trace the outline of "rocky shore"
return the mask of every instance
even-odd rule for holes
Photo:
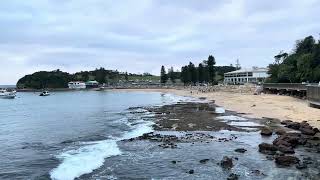
[[[154,115],[151,119],[154,123],[154,132],[145,134],[137,138],[127,140],[123,143],[137,143],[141,141],[150,144],[156,145],[158,149],[162,149],[163,156],[175,152],[174,158],[167,160],[178,169],[183,168],[186,174],[180,177],[190,179],[196,178],[209,177],[216,179],[227,179],[231,180],[240,179],[262,179],[266,178],[273,179],[320,179],[320,134],[318,129],[311,126],[306,122],[281,121],[273,118],[252,119],[241,117],[244,115],[234,112],[221,110],[221,107],[216,106],[213,101],[204,101],[200,102],[180,102],[176,104],[172,104],[159,107],[147,107],[146,110]],[[191,163],[190,167],[177,167],[178,165],[187,163]],[[204,166],[207,171],[212,174],[202,174]],[[188,155],[190,149],[196,154]]]
[[[320,110],[315,108],[309,107],[307,101],[288,96],[286,96],[267,94],[255,95],[250,91],[250,87],[244,87],[238,86],[233,88],[228,86],[229,87],[217,87],[217,88],[204,91],[200,88],[185,88],[155,89],[117,90],[118,91],[132,91],[155,92],[169,93],[182,96],[190,96],[198,98],[203,97],[209,100],[214,100],[216,104],[223,107],[228,110],[235,111],[242,114],[243,117],[250,118],[261,119],[265,117],[274,118],[272,119],[289,120],[300,123],[306,121],[311,125],[315,127],[320,128]]]

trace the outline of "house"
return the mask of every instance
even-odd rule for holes
[[[255,83],[264,82],[266,78],[268,78],[269,77],[268,70],[267,68],[251,67],[253,68],[242,68],[242,69],[226,73],[224,73],[224,83],[227,84],[238,84],[251,83]]]
[[[99,87],[99,83],[96,81],[88,81],[85,83],[87,89],[88,88],[98,88]]]

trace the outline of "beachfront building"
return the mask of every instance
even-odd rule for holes
[[[86,88],[86,84],[83,82],[77,81],[73,81],[75,82],[69,82],[68,85],[69,89],[85,89]]]
[[[266,78],[270,77],[269,76],[267,72],[268,72],[268,70],[267,68],[263,68],[254,67],[250,68],[242,68],[242,69],[230,72],[224,74],[224,83],[227,84],[236,84],[255,83],[264,82]]]
[[[88,81],[85,83],[87,89],[88,88],[98,88],[99,86],[99,82],[95,81]]]

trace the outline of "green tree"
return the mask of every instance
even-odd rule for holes
[[[166,83],[168,78],[166,72],[165,68],[163,65],[161,68],[160,76],[160,80],[161,84],[165,84]]]
[[[208,73],[209,78],[209,82],[212,84],[214,84],[215,74],[215,70],[214,65],[216,64],[215,59],[212,55],[209,55],[207,63]]]
[[[293,53],[289,54],[281,52],[275,56],[275,62],[269,65],[269,70],[270,78],[267,80],[270,82],[287,83],[286,82],[290,83],[311,82],[319,82],[320,80],[319,74],[320,62],[320,49],[319,40],[317,43],[311,35],[307,37],[297,41],[294,49]]]
[[[205,69],[206,68],[204,68],[202,63],[199,63],[198,70],[198,79],[199,83],[203,83],[205,80],[205,71],[204,73]]]
[[[198,75],[197,77],[198,73],[197,75],[197,70],[196,68],[192,62],[189,62],[188,69],[189,73],[187,74],[191,77],[188,79],[190,79],[192,84],[196,84],[198,80]]]
[[[126,71],[125,76],[125,81],[129,82],[128,81],[128,73]]]
[[[313,36],[310,36],[306,37],[306,38],[302,40],[298,40],[296,43],[296,48],[295,52],[298,54],[311,53],[313,50],[315,43],[315,38],[314,40]]]
[[[174,80],[176,80],[176,76],[174,75],[176,75],[172,66],[169,70],[168,68],[168,78],[170,78],[171,82],[173,83],[177,82]]]
[[[191,77],[190,72],[188,66],[183,66],[181,69],[181,73],[180,78],[181,80],[184,84],[185,85],[189,84],[191,81]]]

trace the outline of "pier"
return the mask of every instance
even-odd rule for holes
[[[268,93],[282,94],[299,97],[304,98],[308,100],[310,106],[315,107],[320,107],[320,86],[317,84],[313,84],[291,83],[264,83],[263,86],[264,91]]]
[[[313,85],[308,85],[307,88],[307,98],[309,102],[310,106],[314,107],[318,107],[319,109],[320,105],[320,86],[318,85],[319,86]]]

